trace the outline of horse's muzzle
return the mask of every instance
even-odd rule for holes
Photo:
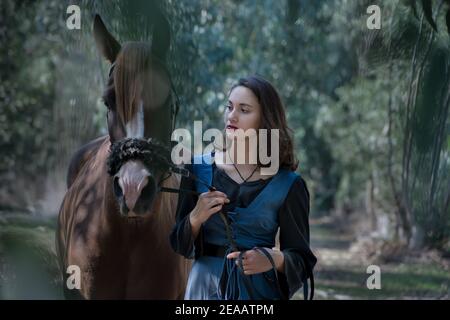
[[[142,162],[138,160],[130,160],[123,164],[118,173],[114,177],[114,192],[117,199],[119,201],[121,214],[131,216],[144,214],[150,210],[157,190],[154,178]]]

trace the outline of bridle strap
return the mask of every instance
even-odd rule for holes
[[[237,245],[235,241],[232,236],[231,229],[230,225],[228,221],[227,216],[223,209],[222,209],[219,214],[225,226],[226,235],[231,249],[233,252],[238,251]]]
[[[159,192],[176,193],[187,193],[195,195],[197,195],[198,197],[199,193],[198,192],[193,190],[181,188],[178,189],[165,187],[159,187]]]

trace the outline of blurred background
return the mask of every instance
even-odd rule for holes
[[[158,7],[171,23],[172,43],[168,63],[181,104],[176,126],[193,130],[193,120],[202,120],[205,128],[221,128],[224,105],[229,88],[240,76],[257,73],[271,81],[280,92],[286,108],[289,125],[295,133],[295,147],[300,164],[298,171],[307,182],[311,195],[311,246],[318,259],[316,270],[316,299],[449,299],[450,295],[450,46],[450,0],[417,1],[413,0],[371,1],[349,0],[233,0],[71,1],[49,0],[41,1],[1,0],[0,9],[0,299],[63,299],[54,246],[57,213],[66,189],[65,179],[70,157],[83,144],[106,133],[106,109],[101,98],[109,67],[96,50],[92,33],[93,15],[100,14],[109,30],[120,42],[149,39],[152,15]],[[373,263],[381,268],[381,290],[369,290],[366,285],[367,267]],[[68,30],[66,8],[73,3],[81,8],[81,30]],[[381,29],[367,28],[367,6],[376,4],[381,8]],[[300,291],[294,298],[302,298]]]

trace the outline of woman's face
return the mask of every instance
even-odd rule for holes
[[[225,128],[227,137],[230,138],[234,137],[235,130],[242,129],[245,131],[249,129],[253,129],[258,130],[260,127],[262,110],[257,98],[250,89],[242,86],[238,86],[231,91],[226,105],[225,114]]]

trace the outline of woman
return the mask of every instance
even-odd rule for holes
[[[240,80],[230,90],[224,116],[227,147],[201,156],[202,164],[185,165],[187,169],[208,184],[214,185],[215,191],[209,191],[205,185],[187,178],[182,179],[180,188],[195,190],[202,194],[198,196],[187,194],[180,195],[177,212],[177,222],[170,236],[171,244],[176,252],[188,258],[195,258],[184,299],[288,299],[311,277],[316,260],[309,247],[309,193],[304,180],[295,172],[297,165],[282,103],[278,94],[269,82],[258,76],[252,76]],[[238,129],[246,130],[253,129],[279,129],[279,171],[273,175],[262,175],[264,167],[249,142],[245,144],[245,150],[237,150]],[[278,228],[280,228],[280,250],[274,249]],[[245,152],[246,163],[237,162],[238,152]],[[251,164],[252,156],[259,160]]]

